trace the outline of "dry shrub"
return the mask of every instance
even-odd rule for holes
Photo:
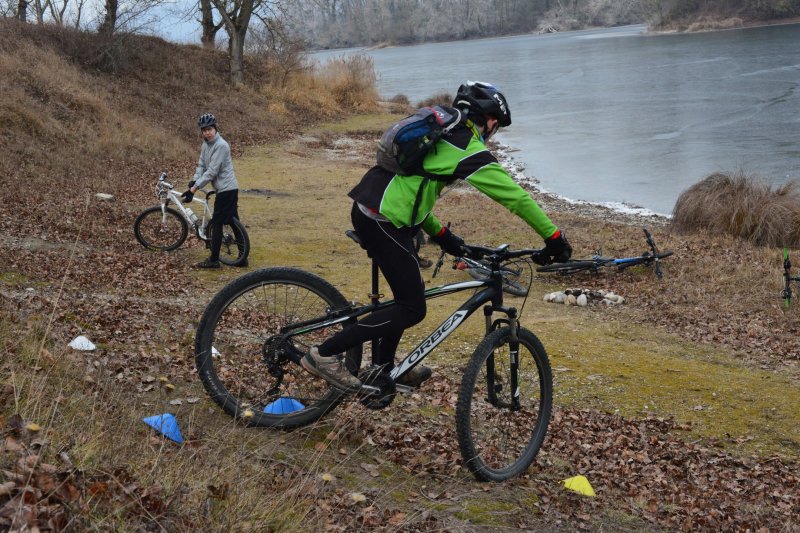
[[[374,67],[373,58],[359,54],[345,57],[344,56],[332,58],[322,65],[318,74],[339,106],[346,110],[361,112],[367,112],[376,110],[379,97],[377,90],[377,77]]]
[[[682,193],[679,197],[673,210],[672,226],[678,231],[689,232],[702,229],[714,234],[729,234],[761,246],[800,246],[800,193],[797,188],[800,183],[793,181],[774,189],[768,184],[756,180],[740,171],[732,174],[718,172],[711,174]]]
[[[377,80],[372,59],[362,55],[332,58],[321,64],[316,64],[309,68],[289,73],[282,86],[271,85],[265,88],[273,98],[270,109],[272,113],[290,112],[294,115],[310,115],[323,118],[332,118],[344,112],[367,112],[376,110],[378,106]],[[282,102],[286,105],[276,105],[274,101]]]
[[[417,103],[418,108],[436,105],[445,106],[451,106],[453,102],[454,98],[451,94],[446,92],[441,93],[437,94],[430,97]]]

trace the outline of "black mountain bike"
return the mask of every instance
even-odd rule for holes
[[[784,303],[784,307],[789,308],[793,294],[791,282],[795,282],[800,281],[800,277],[791,275],[791,270],[792,266],[790,261],[788,248],[784,247],[783,250],[784,284],[784,288],[781,293],[781,297]]]
[[[550,272],[564,275],[587,271],[597,273],[601,269],[607,267],[615,267],[619,270],[641,265],[649,266],[654,263],[656,276],[660,279],[663,275],[660,262],[664,258],[674,255],[672,251],[659,251],[649,231],[644,227],[643,230],[650,250],[638,256],[618,258],[605,257],[598,254],[586,259],[576,259],[561,263],[554,263],[538,267],[536,272]]]
[[[535,257],[541,250],[510,250],[507,244],[497,248],[466,246],[467,255],[477,260],[486,259],[491,274],[487,279],[462,281],[426,289],[426,300],[469,290],[469,298],[389,372],[379,365],[378,342],[372,341],[372,363],[361,368],[363,347],[353,348],[343,355],[346,365],[364,383],[358,392],[344,392],[305,371],[299,363],[307,350],[368,313],[398,304],[392,300],[381,302],[378,286],[378,269],[373,261],[371,303],[364,305],[349,303],[335,287],[316,275],[294,268],[269,268],[252,272],[229,283],[208,303],[198,328],[195,341],[196,366],[207,393],[227,413],[248,425],[291,428],[313,423],[344,401],[359,401],[372,410],[388,407],[397,394],[415,390],[395,382],[424,359],[474,312],[482,307],[486,333],[472,355],[461,382],[456,409],[457,438],[465,464],[478,480],[502,481],[523,473],[531,465],[545,438],[552,407],[552,372],[545,350],[536,335],[519,325],[519,311],[503,303],[503,265],[510,261]],[[355,232],[347,232],[356,241]]]

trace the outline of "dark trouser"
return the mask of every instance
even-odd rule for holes
[[[389,222],[379,222],[364,215],[354,203],[351,215],[353,225],[369,255],[374,259],[392,291],[394,299],[398,305],[370,314],[355,325],[343,330],[321,344],[319,348],[320,355],[327,356],[344,352],[348,349],[375,338],[380,338],[381,364],[392,366],[396,350],[404,330],[420,322],[426,316],[426,302],[424,296],[424,285],[413,246],[412,231],[408,228],[396,228]]]
[[[217,193],[214,205],[214,210],[212,218],[209,224],[209,229],[211,233],[210,261],[218,261],[220,252],[223,234],[223,224],[233,224],[233,218],[238,218],[238,189]]]

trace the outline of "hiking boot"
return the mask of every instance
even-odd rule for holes
[[[317,347],[312,347],[306,355],[301,360],[301,364],[305,370],[323,379],[332,385],[342,390],[348,390],[360,388],[361,382],[358,378],[350,373],[343,362],[336,356],[324,357],[320,355]]]
[[[413,387],[418,387],[425,381],[431,377],[432,373],[432,369],[423,365],[417,365],[398,379],[397,379],[396,383],[402,385]]]
[[[220,269],[221,265],[219,261],[214,261],[209,258],[194,265],[196,268],[205,269]]]

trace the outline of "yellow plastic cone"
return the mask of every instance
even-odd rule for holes
[[[586,496],[590,496],[592,497],[596,496],[595,492],[593,488],[586,477],[579,475],[563,480],[564,487],[568,489]]]

